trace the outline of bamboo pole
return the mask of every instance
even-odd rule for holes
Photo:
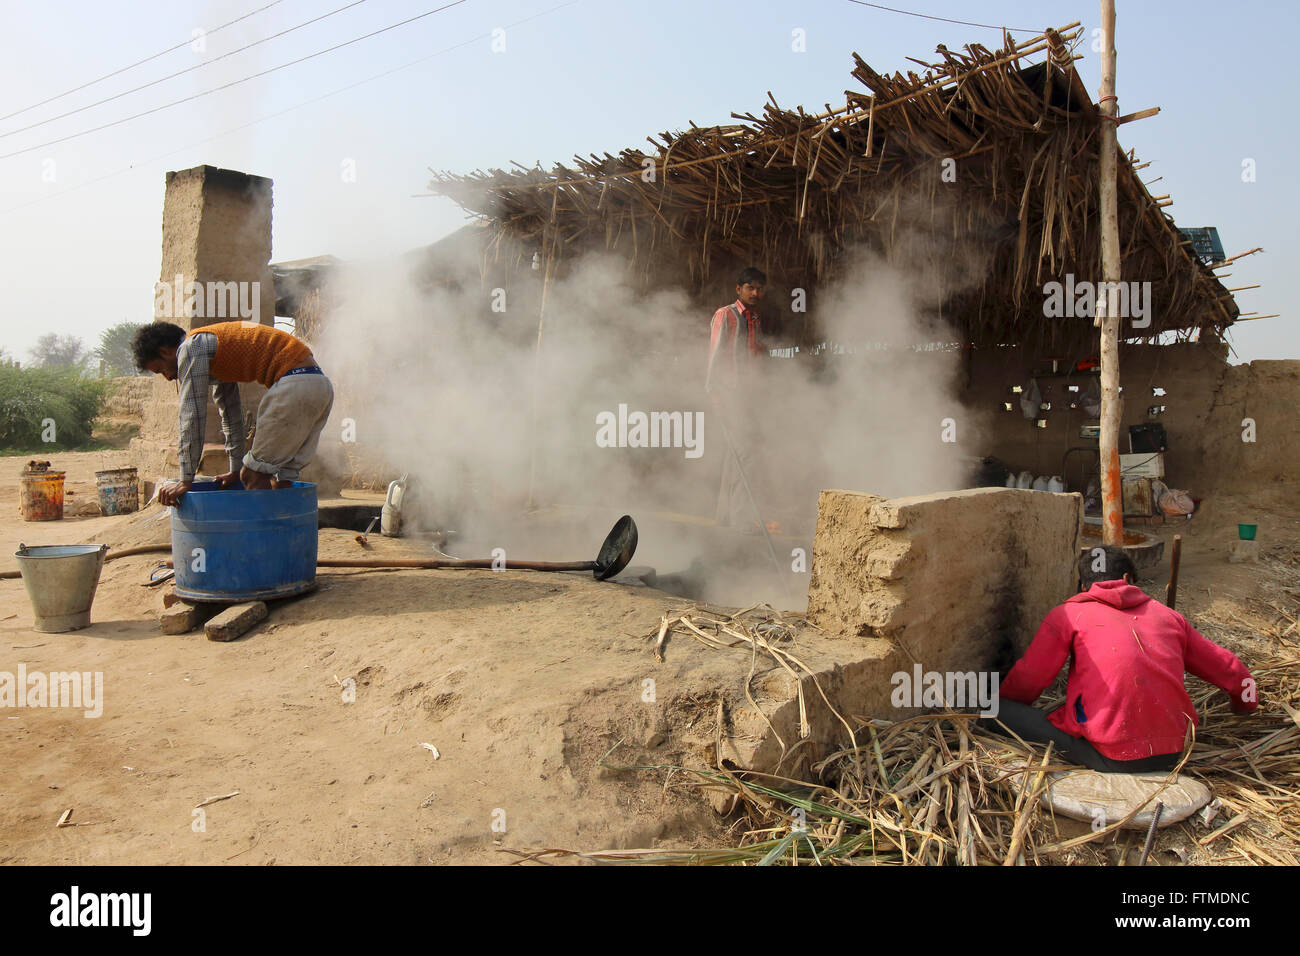
[[[1101,469],[1103,544],[1122,547],[1123,539],[1122,496],[1118,444],[1121,415],[1119,388],[1119,316],[1115,315],[1115,284],[1120,280],[1120,253],[1116,181],[1117,165],[1116,118],[1118,113],[1116,94],[1115,8],[1114,0],[1101,0],[1101,80],[1099,106],[1101,113],[1099,199],[1101,222],[1101,260],[1104,294],[1097,296],[1097,321],[1100,326],[1101,408],[1099,446]]]
[[[1130,122],[1150,117],[1156,115],[1161,111],[1161,107],[1153,107],[1122,116],[1118,119],[1116,125],[1121,125]]]
[[[1238,259],[1262,251],[1262,247],[1256,247],[1245,252],[1234,255],[1223,260],[1216,267],[1220,267],[1234,262]]]

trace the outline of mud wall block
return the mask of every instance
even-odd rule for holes
[[[1082,501],[1079,495],[1008,489],[976,489],[892,499],[852,491],[830,490],[821,492],[809,598],[809,621],[846,640],[886,639],[928,670],[983,669],[1022,653],[1045,614],[1076,591],[1078,539],[1082,522]]]

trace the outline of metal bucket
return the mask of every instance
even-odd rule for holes
[[[23,472],[20,478],[20,514],[25,521],[59,520],[63,518],[64,504],[64,486],[65,472],[58,471]]]
[[[193,601],[231,603],[286,597],[307,592],[315,587],[318,523],[315,484],[295,481],[291,488],[261,490],[219,489],[215,482],[196,482],[173,510],[171,520],[173,558],[177,596]]]
[[[86,628],[91,622],[90,612],[108,545],[30,546],[21,545],[15,555],[35,616],[34,629],[39,632],[56,633]]]
[[[129,514],[137,511],[139,507],[139,491],[137,469],[132,467],[99,471],[95,473],[101,515]]]

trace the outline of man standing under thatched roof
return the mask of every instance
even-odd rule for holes
[[[768,351],[759,338],[760,320],[758,309],[765,295],[766,275],[756,267],[741,270],[736,286],[737,300],[717,310],[712,318],[705,386],[716,415],[722,418],[731,448],[726,449],[715,518],[719,525],[758,531],[757,516],[745,487],[745,480],[754,481],[754,454],[760,438],[751,399],[761,363]]]

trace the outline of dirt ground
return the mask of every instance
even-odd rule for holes
[[[504,849],[725,845],[729,838],[705,801],[644,775],[615,774],[598,766],[603,754],[623,739],[620,757],[670,765],[687,758],[681,742],[658,743],[667,719],[687,728],[709,711],[719,682],[735,681],[735,663],[702,648],[673,654],[669,665],[655,665],[647,641],[665,609],[686,603],[649,588],[594,582],[589,575],[461,571],[321,571],[318,593],[274,607],[269,619],[236,643],[209,643],[201,633],[166,637],[158,632],[159,594],[142,584],[163,555],[143,555],[106,564],[88,629],[66,634],[37,634],[22,581],[0,579],[0,671],[102,671],[105,709],[97,720],[67,708],[5,710],[0,745],[0,863],[95,864],[507,863],[517,859]],[[1300,508],[1284,487],[1244,496],[1208,498],[1195,518],[1155,529],[1160,536],[1185,535],[1178,607],[1194,621],[1201,612],[1228,618],[1244,607],[1256,587],[1250,566],[1226,563],[1237,521],[1257,521],[1261,545],[1300,542]],[[27,459],[0,457],[0,570],[14,569],[15,546],[104,540],[116,548],[170,540],[168,523],[157,505],[139,515],[28,523],[17,517],[17,477]],[[57,455],[56,465],[69,471],[70,502],[93,499],[93,471],[125,463],[120,451]],[[322,530],[321,556],[361,556],[351,531]],[[700,700],[700,715],[664,712],[669,701]],[[376,554],[409,554],[411,544],[378,538]],[[1167,563],[1148,575],[1147,589],[1162,598]],[[656,680],[658,702],[646,701],[644,679]],[[208,797],[239,794],[195,810]],[[355,701],[345,700],[348,680],[355,681]],[[55,826],[66,809],[74,826]]]
[[[104,715],[92,720],[71,709],[5,709],[0,761],[8,770],[0,784],[0,863],[348,863],[511,862],[498,848],[564,844],[575,847],[644,846],[659,837],[687,845],[717,830],[706,804],[633,784],[597,780],[617,710],[635,712],[642,736],[656,721],[654,706],[643,703],[642,678],[652,675],[669,691],[641,636],[658,623],[665,595],[642,588],[596,583],[589,575],[414,571],[321,573],[318,593],[274,608],[268,621],[234,644],[209,643],[201,633],[164,637],[157,629],[158,594],[141,584],[163,555],[143,555],[105,564],[88,629],[59,635],[36,633],[22,581],[0,580],[0,671],[101,671],[104,676]],[[119,548],[169,539],[158,506],[138,515],[27,524],[17,517],[17,477],[25,459],[0,458],[0,536],[6,543],[0,570],[13,569],[15,545],[107,541]],[[76,497],[93,492],[93,470],[113,465],[100,453],[58,455]],[[321,555],[360,555],[351,531],[322,531]],[[556,688],[579,680],[593,700],[566,700]],[[201,830],[194,808],[205,799],[235,791],[240,795],[205,807]],[[54,827],[69,807],[78,826]],[[400,542],[379,540],[377,553],[400,550]],[[355,702],[344,702],[347,679],[355,680]]]

